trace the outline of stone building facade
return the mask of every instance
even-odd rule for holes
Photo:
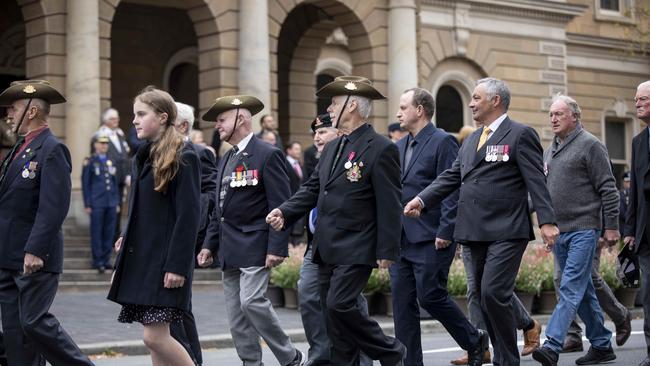
[[[510,116],[537,128],[544,146],[551,140],[547,114],[551,96],[557,92],[571,95],[582,105],[584,126],[607,144],[618,174],[630,160],[631,139],[642,127],[634,117],[634,86],[650,77],[650,60],[647,53],[650,0],[206,0],[3,0],[0,4],[0,87],[22,77],[47,79],[66,94],[68,104],[53,106],[51,129],[71,148],[74,163],[73,182],[78,187],[81,162],[88,149],[88,140],[98,126],[100,112],[111,105],[121,111],[123,130],[130,128],[132,98],[143,87],[151,83],[169,90],[178,100],[195,105],[200,112],[205,111],[217,96],[236,93],[256,94],[279,120],[282,139],[310,142],[309,122],[329,104],[313,96],[317,88],[339,75],[354,73],[370,78],[389,99],[375,103],[372,120],[377,130],[385,132],[387,124],[394,120],[399,96],[404,89],[418,85],[431,91],[439,102],[436,124],[454,133],[463,125],[473,125],[467,106],[475,80],[491,75],[508,81],[513,93]],[[200,128],[211,130],[210,123],[201,123]]]

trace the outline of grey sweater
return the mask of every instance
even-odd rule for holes
[[[603,224],[605,229],[618,230],[619,198],[611,168],[609,157],[605,146],[594,136],[579,126],[566,137],[565,141],[560,144],[559,138],[555,137],[549,148],[544,153],[544,171],[547,176],[547,184],[556,216],[557,223],[561,232],[595,229],[600,230]]]

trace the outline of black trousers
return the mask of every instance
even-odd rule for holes
[[[6,366],[8,365],[6,357],[3,337],[3,333],[1,331],[0,334],[0,365],[2,366]]]
[[[88,366],[93,364],[80,350],[55,317],[49,313],[49,309],[55,297],[58,286],[59,275],[54,273],[38,272],[25,276],[17,271],[0,269],[0,305],[2,313],[2,321],[7,358],[11,366],[43,366],[46,360],[53,366]]]
[[[171,336],[179,342],[187,351],[190,356],[198,366],[203,364],[201,347],[195,320],[194,316],[191,310],[184,313],[183,316],[182,322],[174,322],[170,324],[170,330]]]
[[[477,329],[468,320],[447,292],[447,281],[450,266],[453,260],[456,249],[455,243],[444,249],[436,250],[434,242],[412,244],[403,235],[401,258],[390,267],[395,332],[396,338],[407,347],[408,351],[405,366],[423,366],[423,360],[420,323],[420,313],[418,304],[442,324],[461,348],[471,351],[478,345],[479,338]]]
[[[319,268],[319,280],[321,288],[321,296],[322,306],[326,313],[328,335],[331,342],[330,348],[331,364],[339,366],[355,366],[359,365],[360,350],[374,360],[380,360],[382,366],[394,366],[401,360],[404,346],[394,338],[385,335],[377,322],[371,319],[359,305],[357,299],[366,285],[373,267],[366,265],[333,265],[320,263]]]
[[[517,343],[517,324],[512,305],[512,300],[516,277],[528,240],[506,240],[492,242],[474,242],[462,243],[469,247],[471,252],[472,267],[476,276],[475,285],[480,298],[481,309],[485,320],[487,329],[494,348],[493,365],[498,366],[517,366],[521,363]]]

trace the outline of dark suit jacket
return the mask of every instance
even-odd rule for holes
[[[201,206],[201,210],[196,246],[196,250],[200,252],[206,233],[207,227],[215,207],[217,195],[216,191],[218,175],[216,163],[216,159],[213,153],[204,146],[186,142],[191,145],[199,157],[201,168],[201,192],[200,196]]]
[[[239,152],[237,156],[239,160],[236,166],[246,166],[248,170],[257,170],[259,184],[235,188],[229,187],[225,196],[222,209],[216,204],[203,246],[214,254],[218,253],[222,268],[240,268],[265,265],[266,254],[288,257],[288,248],[289,232],[269,231],[269,226],[265,220],[269,211],[278,206],[290,196],[289,180],[286,169],[285,158],[281,151],[253,136],[244,150]],[[220,192],[223,172],[228,159],[224,156],[220,163],[216,192]],[[231,171],[224,174],[230,175]]]
[[[123,186],[125,177],[131,174],[131,160],[129,154],[130,148],[124,136],[118,134],[118,138],[121,146],[121,152],[117,150],[111,139],[109,143],[109,148],[107,152],[107,157],[115,163],[117,169],[116,176],[119,186]]]
[[[53,136],[50,130],[46,129],[42,132],[9,164],[6,176],[0,187],[0,269],[22,270],[25,251],[44,259],[43,271],[58,273],[62,272],[63,252],[63,238],[61,226],[69,210],[71,189],[71,161],[69,152],[66,146]],[[36,163],[35,179],[22,178],[22,171],[31,162]]]
[[[117,257],[115,275],[108,295],[109,299],[121,304],[134,304],[173,307],[188,311],[191,297],[191,282],[194,265],[195,246],[200,217],[200,161],[190,144],[183,144],[179,169],[164,193],[154,191],[153,169],[149,158],[150,144],[140,147],[133,161],[132,190],[129,205],[129,215],[123,236],[122,249]],[[184,276],[187,282],[182,288],[167,289],[162,285],[166,271]]]
[[[641,243],[649,223],[648,206],[648,201],[650,201],[650,176],[648,175],[650,167],[650,160],[648,148],[648,128],[646,128],[640,133],[634,137],[632,145],[631,174],[629,200],[624,235],[635,237],[636,244],[633,251],[638,252]]]
[[[331,176],[330,172],[341,138],[336,139],[326,145],[315,171],[292,198],[280,206],[287,227],[308,213],[316,205],[318,209],[318,222],[313,240],[314,262],[332,264],[353,264],[376,265],[376,259],[386,259],[393,260],[397,259],[400,238],[402,210],[400,202],[401,195],[399,153],[396,146],[387,138],[376,133],[370,125],[364,125],[353,131]],[[343,167],[351,152],[355,153],[353,161],[363,165],[360,179],[354,182],[347,179],[347,170]]]
[[[454,237],[458,242],[472,242],[523,239],[534,240],[534,235],[528,208],[528,192],[536,209],[539,225],[555,223],[554,214],[543,171],[542,155],[543,151],[536,132],[532,128],[506,118],[478,152],[476,151],[482,130],[480,128],[467,138],[451,168],[444,172],[419,195],[427,207],[432,207],[460,187],[460,192]],[[486,150],[487,145],[509,145],[509,161],[485,162]]]
[[[304,173],[306,173],[302,176],[306,179],[312,174],[318,162],[317,154],[317,150],[316,146],[312,144],[312,145],[307,148],[304,152],[303,156],[304,162]]]
[[[402,168],[402,203],[406,204],[431,183],[439,175],[447,169],[451,167],[458,154],[459,147],[456,139],[451,135],[429,123],[425,128],[421,130],[415,138],[416,143],[413,147],[413,151],[409,166],[405,166],[405,156],[408,144],[413,138],[409,136],[396,142],[400,155],[400,161]],[[403,217],[403,231],[410,243],[431,242],[437,237],[447,240],[453,240],[458,196],[458,192],[456,191],[440,203],[427,208],[418,219]]]

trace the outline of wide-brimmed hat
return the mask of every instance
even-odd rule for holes
[[[10,105],[17,100],[35,98],[44,100],[51,104],[56,104],[65,103],[66,100],[61,93],[51,86],[49,82],[44,80],[22,80],[12,82],[9,87],[0,94],[0,106],[6,106]]]
[[[358,95],[372,100],[385,99],[387,98],[383,95],[372,86],[372,82],[367,78],[359,76],[340,76],[335,78],[335,80],[324,86],[315,94],[319,97],[331,97],[345,95]]]
[[[205,121],[215,121],[218,115],[229,110],[236,109],[247,109],[253,115],[257,114],[264,108],[264,104],[256,97],[248,95],[233,95],[229,96],[224,96],[216,99],[214,103],[206,113],[201,117]]]
[[[110,143],[110,141],[109,137],[102,135],[100,136],[98,136],[95,140],[95,142],[104,143]]]
[[[317,117],[317,118],[312,121],[311,126],[312,132],[314,132],[315,133],[317,129],[328,127],[332,127],[332,122],[329,113],[325,113],[318,116]]]

